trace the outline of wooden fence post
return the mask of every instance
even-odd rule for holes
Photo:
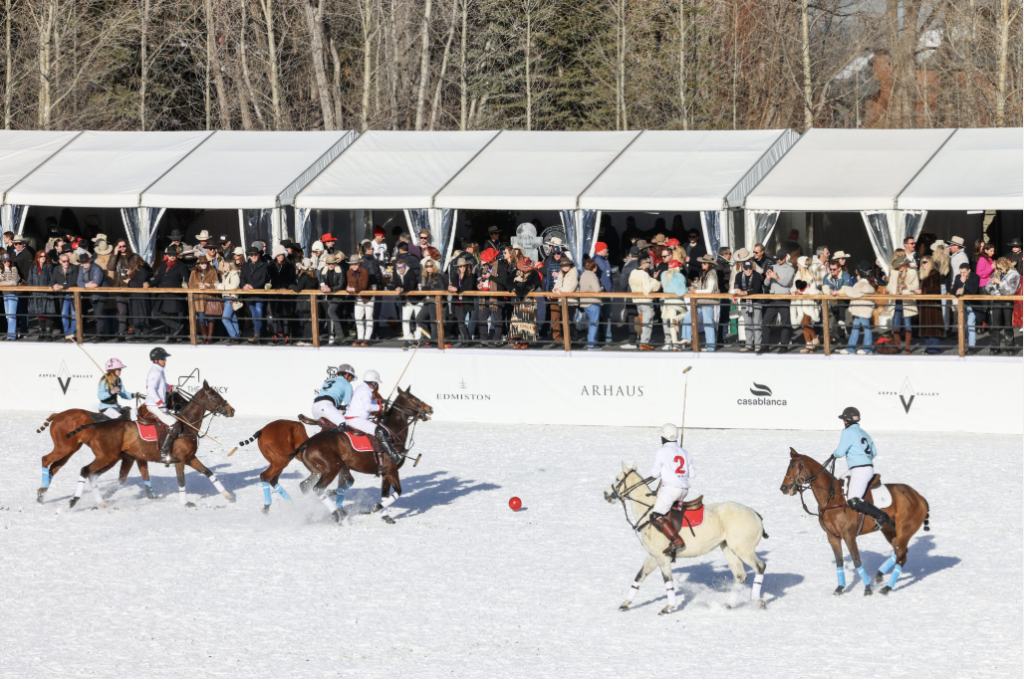
[[[827,357],[831,354],[830,327],[829,299],[822,299],[822,320],[823,342],[824,353]]]
[[[438,345],[438,348],[443,351],[445,349],[445,345],[443,315],[444,310],[443,308],[442,295],[437,295],[435,299],[436,311],[436,333]]]
[[[966,354],[966,332],[965,309],[965,303],[963,299],[959,297],[957,299],[957,314],[958,318],[957,322],[958,330],[958,355],[963,358]]]
[[[310,308],[310,318],[312,338],[312,343],[314,347],[319,348],[320,344],[319,318],[318,299],[318,295],[316,292],[309,294]]]
[[[195,300],[192,291],[186,292],[187,298],[187,304],[189,320],[189,330],[190,344],[194,346],[197,344],[196,321],[195,317],[196,313]]]
[[[692,341],[691,346],[693,352],[699,352],[699,325],[697,311],[697,302],[695,298],[691,297],[690,299],[691,321],[691,327]]]
[[[77,289],[73,291],[73,298],[74,314],[76,321],[76,332],[75,330],[76,341],[79,345],[83,343],[83,332],[84,320],[82,316],[81,291]]]
[[[564,349],[567,352],[571,351],[571,345],[570,322],[568,316],[568,306],[567,299],[563,296],[560,297],[561,319]]]

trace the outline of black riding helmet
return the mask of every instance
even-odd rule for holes
[[[171,356],[161,347],[157,347],[152,349],[149,355],[150,361],[165,360]]]
[[[854,407],[847,407],[838,418],[847,423],[859,423],[861,416],[859,410]]]

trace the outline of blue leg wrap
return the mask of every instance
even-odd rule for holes
[[[891,555],[886,562],[885,562],[879,567],[879,572],[884,574],[889,572],[892,569],[896,562],[896,558],[895,555]]]
[[[839,587],[846,587],[846,580],[845,571],[843,567],[837,567],[836,571],[838,584]]]
[[[44,467],[42,469],[42,488],[46,489],[49,487],[52,476],[48,468]]]
[[[281,499],[287,501],[291,501],[291,497],[286,491],[281,484],[277,484],[274,489],[278,494]]]
[[[335,498],[336,496],[336,507],[341,510],[345,495],[345,487],[341,487],[336,490]]]
[[[271,492],[271,487],[269,483],[265,482],[261,482],[265,505],[272,505]]]
[[[901,574],[903,569],[901,565],[896,565],[890,578],[888,585],[890,589],[895,588],[897,581]]]
[[[863,566],[857,567],[857,572],[861,579],[864,585],[869,586],[871,583],[871,579],[867,573]]]
[[[151,481],[144,481],[144,486],[145,486],[150,489],[152,488],[152,486]]]

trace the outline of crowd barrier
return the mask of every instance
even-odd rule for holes
[[[166,329],[165,338],[155,332],[133,338],[141,341],[182,340],[194,345],[210,343],[201,330],[204,323],[222,321],[221,315],[203,316],[204,306],[214,301],[237,322],[242,319],[250,328],[257,319],[261,325],[288,324],[292,328],[305,327],[306,338],[290,337],[291,341],[306,339],[313,348],[327,344],[324,327],[331,325],[326,310],[332,306],[353,305],[355,296],[346,292],[324,293],[316,289],[297,293],[289,290],[232,290],[229,298],[219,292],[189,289],[75,288],[58,293],[47,287],[6,287],[3,294],[20,298],[17,315],[21,321],[29,321],[26,302],[34,296],[53,305],[49,320],[32,318],[33,323],[68,329],[76,343],[128,338],[132,320]],[[707,324],[699,310],[720,307],[727,311],[738,299],[764,310],[796,301],[817,304],[819,319],[812,328],[820,338],[820,350],[827,356],[843,348],[836,343],[837,309],[847,310],[852,299],[842,296],[820,295],[752,295],[739,298],[729,294],[688,294],[681,298],[672,294],[600,293],[531,293],[527,298],[544,301],[550,322],[560,325],[558,345],[567,352],[587,340],[580,328],[586,321],[574,315],[578,299],[599,298],[604,305],[636,309],[628,302],[644,301],[661,310],[665,301],[682,302],[686,315],[686,351],[698,352],[706,346]],[[981,331],[987,309],[1007,308],[1004,325],[988,323],[986,328],[996,334],[990,345],[1003,347],[1004,336],[1008,336],[1006,353],[1019,351],[1019,343],[1009,322],[1014,304],[1020,305],[1022,296],[880,295],[863,296],[859,301],[875,301],[879,310],[900,302],[924,306],[931,303],[940,308],[947,327],[936,326],[955,334],[957,356],[968,356],[969,335]],[[409,291],[400,296],[392,291],[366,291],[357,296],[372,298],[378,302],[409,300],[433,307],[429,325],[432,343],[441,349],[479,346],[482,342],[450,336],[461,321],[453,317],[452,304],[478,307],[491,301],[512,305],[518,299],[510,292],[467,292],[456,294],[434,291]],[[601,323],[640,328],[641,320],[616,319],[612,321],[602,317]],[[169,316],[156,311],[170,299],[180,310]],[[877,312],[870,327],[876,336],[892,329],[880,324]],[[270,343],[274,339],[265,329],[255,341]],[[800,335],[799,318],[789,324],[796,338]],[[237,317],[229,308],[235,299],[241,304]],[[343,321],[347,326],[354,323],[350,310]],[[765,338],[765,347],[780,348]],[[247,310],[259,307],[259,318]],[[786,347],[794,350],[803,345],[795,343]],[[684,345],[676,344],[669,348],[681,349]],[[393,322],[400,325],[401,313]],[[729,322],[727,318],[713,327]],[[472,324],[479,322],[474,314]],[[921,328],[915,320],[915,331]]]
[[[465,441],[453,441],[451,445],[474,445],[487,455],[489,436],[514,434],[489,431],[490,424],[548,425],[611,425],[652,427],[682,420],[684,389],[687,395],[685,425],[698,428],[798,430],[839,430],[838,414],[848,405],[859,407],[869,431],[934,431],[1024,434],[1023,360],[993,357],[982,364],[953,357],[816,356],[768,355],[752,361],[730,354],[524,352],[469,349],[458,351],[287,347],[199,345],[169,345],[168,380],[170,387],[192,393],[208,381],[244,416],[294,419],[299,412],[310,414],[315,392],[342,362],[352,364],[359,375],[372,368],[382,373],[381,393],[387,396],[408,365],[401,385],[433,405],[438,421],[476,423]],[[0,409],[51,412],[74,407],[97,409],[96,392],[102,362],[116,355],[128,366],[122,374],[128,391],[144,391],[151,344],[100,345],[5,343],[0,344],[5,389],[0,389]],[[563,433],[550,428],[550,444],[555,455]],[[745,452],[756,455],[781,453],[755,447]],[[985,380],[986,389],[978,391],[979,379]],[[638,459],[649,453],[635,450]]]

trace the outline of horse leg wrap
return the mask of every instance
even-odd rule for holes
[[[229,495],[226,489],[216,476],[216,475],[211,473],[209,479],[216,489],[223,495]]]
[[[263,493],[265,507],[272,504],[271,485],[267,482],[261,482],[262,491]]]
[[[891,589],[894,588],[902,572],[903,568],[901,565],[895,565],[895,566],[887,586]]]
[[[334,498],[329,494],[325,493],[320,499],[323,504],[329,513],[333,513],[337,508]]]
[[[665,588],[666,594],[668,598],[668,605],[672,608],[676,607],[677,603],[674,579],[670,579],[665,582]]]
[[[871,582],[871,578],[867,573],[863,566],[859,566],[856,570],[862,581],[865,586],[870,586]]]
[[[626,597],[626,601],[631,603],[635,598],[639,591],[640,586],[640,582],[634,582],[631,586],[628,592]]]
[[[52,475],[47,467],[42,467],[42,482],[41,487],[44,489],[48,489],[52,478]]]
[[[751,600],[757,600],[761,599],[761,593],[764,576],[764,573],[755,574],[755,576],[751,591]]]
[[[844,568],[841,566],[836,568],[837,580],[839,587],[846,587],[846,579],[845,572]]]
[[[291,501],[291,497],[286,491],[281,484],[277,484],[274,489],[278,494],[281,498],[283,500],[287,501]]]
[[[84,476],[80,476],[76,486],[76,489],[74,497],[77,498],[81,498],[82,494],[83,494],[86,482],[86,478]]]
[[[95,477],[89,476],[89,484],[94,496],[96,503],[101,506],[105,505],[105,501],[100,491],[97,483]]]
[[[179,486],[178,491],[178,495],[179,503],[183,505],[187,504],[186,490],[184,486]]]
[[[335,498],[336,508],[341,510],[344,500],[346,487],[347,486],[343,485],[338,487],[334,494]]]
[[[386,498],[382,499],[381,503],[382,511],[387,509],[396,502],[398,498],[398,494],[396,492],[392,492],[391,495]]]
[[[887,573],[892,569],[896,562],[895,554],[892,554],[887,561],[882,564],[879,568],[879,572],[883,574]]]

